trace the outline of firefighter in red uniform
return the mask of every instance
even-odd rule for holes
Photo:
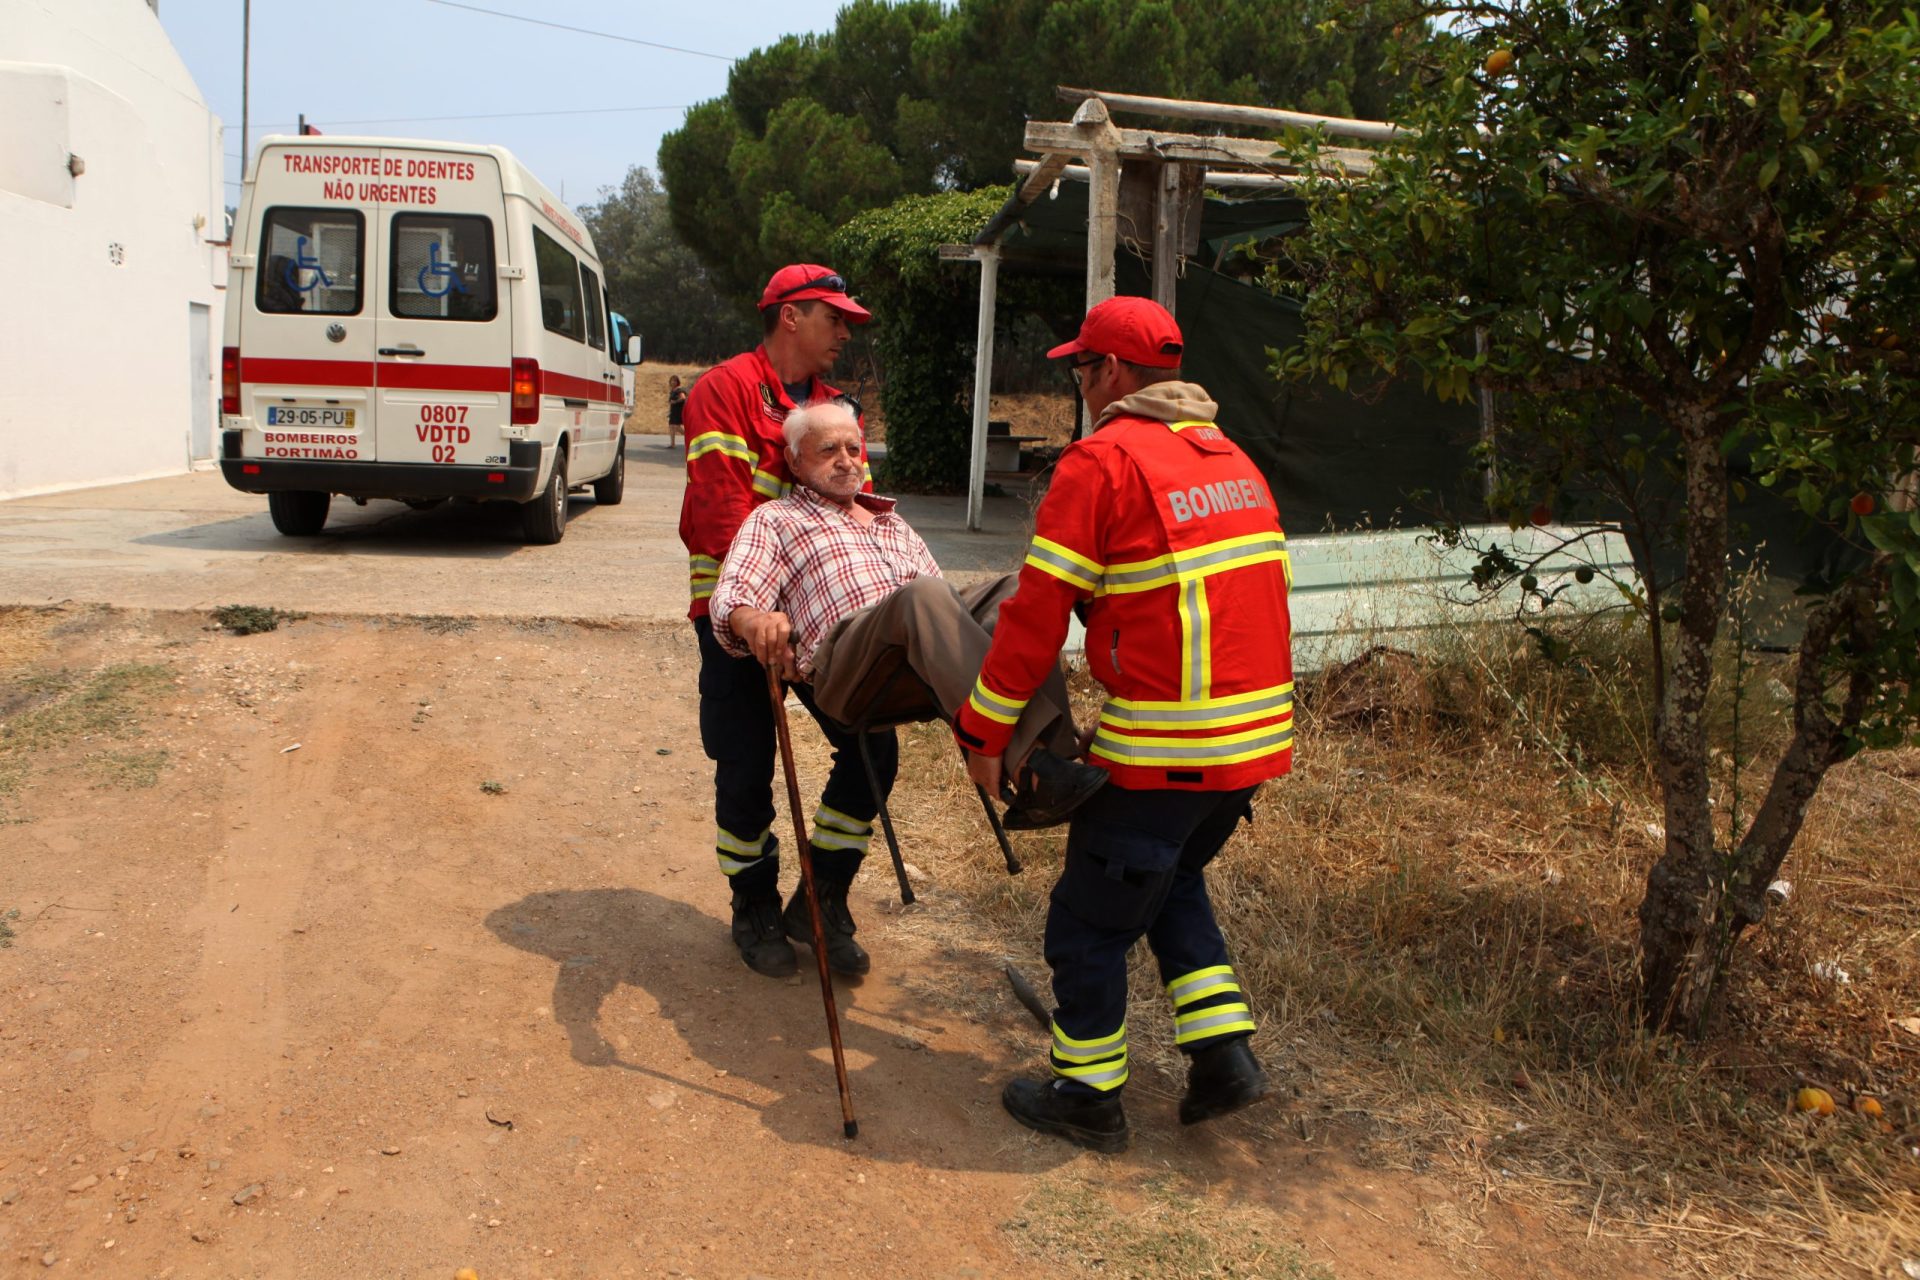
[[[1189,1057],[1188,1084],[1178,1114],[1188,1124],[1238,1110],[1270,1088],[1247,1043],[1256,1027],[1208,898],[1204,869],[1250,810],[1256,786],[1290,768],[1292,729],[1287,553],[1272,494],[1259,471],[1213,422],[1217,406],[1198,385],[1179,381],[1182,339],[1170,313],[1148,299],[1117,296],[1089,310],[1076,339],[1047,353],[1070,358],[1096,431],[1066,449],[1035,519],[1035,534],[1014,596],[1003,605],[988,658],[955,727],[973,779],[992,790],[1000,784],[1009,726],[1055,660],[1076,607],[1083,612],[1089,668],[1108,693],[1088,754],[1112,779],[1073,815],[1061,877],[1052,892],[1044,942],[1055,994],[1050,1081],[1014,1080],[1003,1092],[1004,1107],[1023,1124],[1096,1150],[1121,1151],[1129,1138],[1120,1092],[1127,1079],[1127,953],[1145,936],[1171,1001],[1178,1047]]]
[[[690,557],[691,617],[700,648],[700,728],[704,750],[715,766],[716,853],[732,892],[732,936],[745,962],[757,972],[778,978],[797,971],[790,938],[809,941],[806,912],[782,911],[778,890],[778,841],[772,832],[775,729],[764,669],[752,658],[733,658],[715,641],[707,613],[722,560],[747,513],[761,502],[784,496],[793,485],[781,426],[790,410],[812,401],[839,398],[859,413],[858,406],[823,380],[850,336],[849,325],[866,323],[871,315],[848,295],[848,283],[828,266],[797,264],[782,268],[771,277],[759,302],[765,336],[762,345],[713,367],[694,384],[683,410],[688,475],[679,530]],[[823,723],[836,761],[815,815],[811,842],[831,966],[838,972],[861,975],[870,967],[846,906],[848,889],[866,852],[879,802],[870,792],[854,739]],[[890,787],[897,770],[897,745],[892,732],[869,735],[875,770],[882,787]]]

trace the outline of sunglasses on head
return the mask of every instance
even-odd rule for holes
[[[777,294],[773,300],[777,302],[797,293],[817,288],[825,288],[837,293],[849,293],[848,282],[840,274],[827,274],[790,287]]]

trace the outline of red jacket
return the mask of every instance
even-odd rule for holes
[[[704,617],[726,553],[747,513],[764,501],[785,496],[794,482],[786,458],[782,424],[794,405],[769,361],[762,346],[708,369],[694,384],[687,397],[684,412],[687,476],[679,527],[681,538],[690,556],[691,618]],[[814,377],[809,399],[831,398],[841,394],[837,389]]]
[[[1004,753],[1014,721],[1057,659],[1075,603],[1084,602],[1090,671],[1108,692],[1089,758],[1111,771],[1113,784],[1133,789],[1232,790],[1283,774],[1291,767],[1292,685],[1287,597],[1291,570],[1273,496],[1253,462],[1210,421],[1166,421],[1122,414],[1064,452],[1036,517],[1035,534],[1014,596],[1002,606],[990,651],[971,697],[955,719],[961,743],[984,754]]]

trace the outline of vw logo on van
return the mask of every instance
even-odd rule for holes
[[[329,325],[325,332],[327,339],[336,344],[344,341],[348,333],[342,324],[336,322]]]

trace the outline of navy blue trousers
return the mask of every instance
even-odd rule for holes
[[[701,658],[699,720],[703,750],[714,764],[716,848],[720,866],[737,895],[770,896],[778,892],[778,841],[770,829],[775,815],[772,786],[778,744],[765,670],[756,659],[730,656],[713,637],[709,618],[694,619]],[[820,714],[807,684],[791,685],[833,746],[832,767],[815,813],[811,840],[815,871],[826,883],[849,885],[863,860],[879,804],[867,780],[856,737]],[[898,746],[892,730],[865,735],[883,796],[890,793],[898,768]]]
[[[1254,1024],[1211,906],[1204,872],[1242,819],[1250,820],[1252,787],[1226,792],[1125,789],[1109,784],[1072,817],[1062,875],[1052,891],[1043,942],[1056,1000],[1051,1058],[1054,1074],[1073,1090],[1115,1091],[1126,1082],[1127,954],[1144,935],[1156,959],[1172,1005],[1178,1046],[1187,1054],[1253,1032]]]

